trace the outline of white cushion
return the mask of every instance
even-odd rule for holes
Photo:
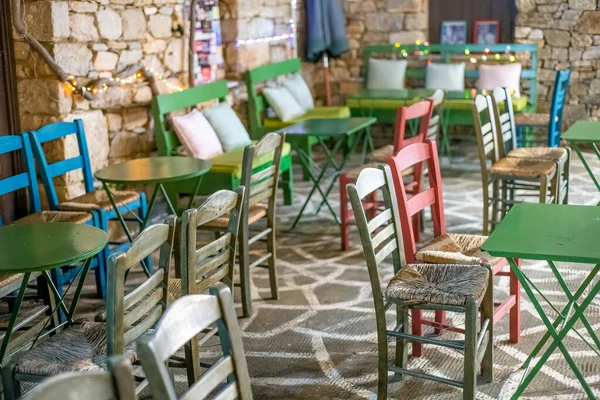
[[[479,69],[479,78],[476,85],[478,90],[487,90],[491,91],[497,87],[502,87],[507,88],[513,92],[512,95],[516,98],[520,97],[520,86],[522,65],[518,63],[510,63],[512,64],[496,65],[490,65],[480,64]]]
[[[378,59],[370,58],[368,67],[367,86],[368,89],[403,89],[405,86],[405,78],[407,65],[407,61],[403,60],[396,60]]]
[[[264,88],[262,92],[267,101],[282,122],[287,122],[303,115],[307,112],[294,97],[288,89],[284,87],[276,87],[274,88]]]
[[[432,63],[427,65],[426,76],[426,82],[425,87],[429,89],[437,89],[455,91],[461,91],[465,89],[465,63],[453,64],[440,64]]]
[[[214,129],[222,145],[225,152],[251,144],[251,140],[247,131],[243,124],[235,112],[228,103],[222,102],[215,106],[204,109],[202,112]]]
[[[209,159],[223,153],[223,148],[217,134],[209,122],[201,112],[194,108],[190,113],[183,115],[171,117],[174,129],[179,139],[186,151],[186,154],[192,157],[202,159]]]
[[[315,108],[313,97],[311,92],[306,82],[300,74],[295,74],[290,77],[284,80],[282,84],[292,95],[302,107],[304,110],[309,111]]]

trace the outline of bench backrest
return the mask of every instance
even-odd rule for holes
[[[264,97],[258,94],[256,85],[275,79],[280,76],[301,72],[301,62],[299,58],[288,60],[263,66],[248,71],[243,75],[247,86],[248,98],[248,110],[252,139],[260,139],[266,132],[263,126],[261,114],[269,107]]]
[[[410,63],[411,58],[420,57],[424,62],[429,58],[438,63],[446,63],[457,62],[456,57],[461,56],[468,62],[471,57],[476,57],[478,64],[482,64],[481,56],[486,55],[490,64],[500,64],[509,62],[509,56],[504,52],[509,51],[511,55],[518,53],[530,53],[530,68],[521,70],[521,79],[530,79],[530,89],[529,104],[536,104],[537,88],[538,46],[534,44],[509,44],[468,44],[454,45],[432,44],[427,46],[414,44],[410,45],[390,44],[365,46],[363,53],[364,59],[364,77],[368,76],[368,60],[372,57],[379,55],[390,55],[399,59],[404,59],[403,54],[408,54],[409,63],[406,73],[407,78],[425,78],[426,71],[423,65],[415,66]],[[479,78],[479,73],[478,69],[465,69],[465,78]],[[495,59],[496,53],[501,56],[500,62]],[[464,50],[469,49],[468,55]],[[414,55],[416,51],[418,55]]]
[[[227,84],[225,80],[218,81],[198,86],[181,91],[168,94],[159,95],[153,98],[152,103],[152,111],[154,122],[154,129],[159,156],[169,156],[174,154],[176,149],[181,144],[174,131],[171,124],[167,124],[167,117],[169,113],[177,111],[184,110],[194,107],[201,103],[216,100],[220,102],[225,102],[228,94]]]

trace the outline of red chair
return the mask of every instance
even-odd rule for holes
[[[409,106],[398,108],[394,130],[394,138],[393,145],[385,146],[374,151],[369,154],[370,163],[350,170],[341,174],[339,179],[340,192],[341,248],[343,252],[349,247],[349,234],[350,220],[353,215],[352,210],[349,206],[346,188],[347,183],[354,183],[361,170],[368,167],[375,167],[379,164],[384,163],[388,157],[396,153],[405,146],[415,143],[422,143],[427,137],[434,106],[434,100],[427,99]],[[406,189],[413,194],[419,193],[422,179],[422,169],[418,170],[406,170],[404,176],[407,181],[405,185]],[[417,135],[405,139],[406,122],[419,119],[419,129]],[[370,210],[371,218],[376,215],[378,204],[376,193],[373,193],[369,200],[364,203],[364,210]],[[420,214],[414,218],[416,227],[421,225]],[[417,229],[415,239],[419,241],[419,230]]]
[[[436,142],[426,139],[424,143],[417,143],[403,148],[394,156],[387,158],[387,164],[391,167],[400,214],[404,250],[407,263],[464,264],[490,265],[495,276],[510,276],[509,296],[501,303],[495,305],[493,321],[495,325],[505,314],[510,313],[510,342],[517,343],[520,338],[520,285],[514,273],[501,271],[507,264],[506,259],[493,257],[487,253],[480,250],[480,246],[485,242],[488,236],[446,233],[445,226],[441,179]],[[416,228],[413,223],[414,216],[419,215],[422,210],[431,205],[434,236],[433,240],[417,250],[414,235]],[[429,188],[408,198],[406,186],[402,178],[402,171],[410,168],[420,170],[426,161],[429,174]],[[433,326],[436,334],[443,329],[462,332],[462,330],[445,324],[445,312],[436,310],[435,321],[422,320],[422,311],[413,309],[412,320],[412,329],[414,335],[423,335],[423,325]],[[422,352],[422,344],[413,343],[413,356],[420,356]]]

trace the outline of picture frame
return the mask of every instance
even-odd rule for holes
[[[474,20],[473,37],[473,43],[480,44],[495,44],[500,42],[500,24],[499,20]]]
[[[440,34],[440,44],[467,44],[467,21],[463,20],[451,20],[449,21],[442,21],[442,24]]]

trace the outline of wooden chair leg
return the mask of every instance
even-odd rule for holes
[[[188,382],[189,388],[197,381],[198,381],[201,375],[201,369],[200,365],[199,354],[198,337],[194,337],[191,341],[184,346],[185,362]]]
[[[382,312],[383,316],[376,312],[377,324],[378,356],[378,399],[387,399],[388,369],[388,348],[386,324],[384,311]]]
[[[485,383],[486,382],[493,382],[493,365],[494,331],[494,301],[493,296],[494,290],[494,276],[491,268],[489,268],[489,275],[488,286],[482,304],[482,321],[486,319],[490,320],[487,330],[488,340],[481,366]]]
[[[412,316],[412,334],[416,336],[423,336],[422,314],[422,310],[413,309],[411,310]],[[421,343],[413,342],[412,347],[412,353],[413,357],[421,357],[423,350],[423,344]]]
[[[406,369],[408,361],[408,340],[404,339],[400,339],[396,338],[396,343],[395,366],[401,368]],[[396,315],[397,325],[402,327],[402,332],[406,334],[410,333],[409,324],[409,319],[408,312],[409,312],[407,308],[400,307],[396,306]],[[398,379],[402,379],[402,374],[396,374]]]
[[[15,400],[21,397],[21,392],[20,383],[14,377],[14,364],[9,362],[7,365],[2,366],[2,392],[4,400]]]
[[[482,189],[483,193],[483,226],[482,233],[485,237],[489,235],[489,222],[490,224],[489,217],[489,182],[488,185],[484,184]]]
[[[293,205],[293,168],[291,164],[287,171],[282,172],[282,179],[280,185],[283,189],[284,199],[284,205]]]
[[[271,230],[267,237],[267,252],[271,254],[268,259],[269,275],[271,294],[271,298],[275,300],[279,299],[278,283],[276,261],[276,254],[275,231],[275,225],[274,221],[268,221],[268,226]]]
[[[490,232],[492,232],[495,228],[496,223],[498,214],[498,203],[505,204],[503,203],[504,197],[500,198],[500,193],[499,186],[501,182],[499,180],[494,180],[492,184],[492,200],[491,223]]]
[[[250,317],[252,313],[251,287],[249,265],[249,231],[247,215],[240,222],[239,247],[239,256],[240,276],[242,304],[242,311],[243,317]]]
[[[539,199],[539,203],[543,204],[547,202],[548,194],[547,196],[548,188],[548,177],[544,175],[540,177],[540,184]]]
[[[515,297],[515,305],[510,309],[509,316],[509,338],[510,342],[514,343],[518,343],[520,339],[520,318],[521,314],[520,305],[520,283],[511,268],[509,277],[510,281],[509,295]],[[517,265],[520,269],[521,265],[521,261],[519,258],[517,261]]]
[[[348,206],[348,199],[347,194],[346,185],[348,181],[346,174],[341,174],[339,180],[340,204],[340,227],[341,249],[342,251],[346,251],[349,246],[349,219],[352,212]]]
[[[464,361],[464,377],[463,400],[474,400],[477,392],[476,387],[476,379],[478,367],[476,366],[477,360],[477,334],[478,330],[477,323],[477,315],[478,313],[477,304],[474,298],[468,298],[467,301],[465,319],[465,338]]]

